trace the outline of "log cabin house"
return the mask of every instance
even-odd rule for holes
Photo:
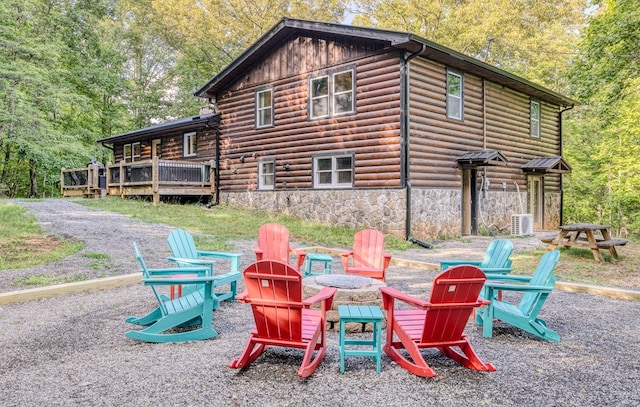
[[[526,235],[533,229],[554,229],[562,223],[562,174],[571,170],[562,157],[562,115],[575,101],[507,72],[409,33],[285,18],[195,93],[206,100],[212,112],[99,140],[114,151],[116,177],[108,177],[109,193],[165,195],[180,194],[177,188],[164,189],[162,181],[145,189],[122,185],[122,177],[135,171],[135,165],[168,166],[174,163],[191,163],[197,167],[185,171],[203,175],[188,193],[205,195],[217,202],[237,207],[284,213],[310,221],[359,228],[373,228],[411,240],[479,234],[489,230]],[[172,173],[176,188],[183,186]]]

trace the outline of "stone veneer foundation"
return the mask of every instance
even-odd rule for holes
[[[382,189],[350,190],[292,190],[229,192],[220,191],[220,202],[236,208],[244,208],[274,213],[281,213],[321,224],[344,226],[356,229],[370,228],[402,238],[406,238],[406,189]],[[457,189],[429,189],[411,188],[411,224],[410,237],[422,240],[427,240],[459,237],[461,233],[461,191]],[[488,230],[510,233],[511,214],[527,213],[527,192],[505,191],[480,191],[478,218],[478,233]],[[545,229],[555,229],[560,223],[560,194],[545,193]]]

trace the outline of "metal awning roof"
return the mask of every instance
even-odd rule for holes
[[[534,158],[522,166],[521,168],[523,172],[532,173],[568,173],[572,171],[572,170],[568,163],[560,156],[554,156],[550,157],[538,157]]]
[[[498,150],[481,150],[477,151],[472,151],[464,154],[456,159],[458,165],[466,167],[471,167],[495,165],[505,165],[508,161],[506,157]]]
[[[219,123],[220,118],[219,114],[208,113],[200,115],[187,117],[128,132],[102,139],[97,140],[97,142],[103,144],[128,141],[139,139],[146,136],[153,136],[172,131],[180,131],[209,126]]]

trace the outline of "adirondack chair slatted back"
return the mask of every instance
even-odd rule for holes
[[[513,244],[510,240],[504,239],[496,239],[491,242],[479,267],[482,268],[498,268],[507,267],[511,264],[509,258],[513,250]]]
[[[429,343],[451,341],[461,338],[465,327],[473,310],[478,306],[477,300],[486,279],[485,274],[477,267],[466,265],[461,265],[450,268],[438,274],[434,280],[429,300],[432,306],[427,312],[422,337],[422,343]]]
[[[195,243],[192,236],[184,230],[181,229],[177,229],[172,231],[169,235],[167,240],[174,257],[184,258],[189,259],[197,259],[198,255]]]
[[[275,261],[259,261],[250,265],[243,273],[257,329],[258,337],[288,341],[300,342],[302,338],[302,278],[301,274],[285,262]]]
[[[133,244],[137,260],[140,263],[143,276],[143,278],[150,278],[152,277],[148,270],[147,266],[135,241]],[[151,285],[150,287],[152,290],[158,302],[163,314],[166,315],[167,311],[166,305],[161,296],[158,292],[155,286]]]
[[[384,266],[384,236],[380,231],[369,229],[359,231],[354,235],[353,256],[353,267],[360,268],[371,268],[382,269]]]
[[[553,286],[556,280],[552,273],[559,259],[559,252],[556,250],[552,250],[543,255],[530,281],[529,285],[534,286]],[[538,291],[527,292],[523,295],[518,307],[524,315],[536,315],[545,302],[540,300],[546,298],[549,293],[542,293]]]
[[[290,248],[289,243],[289,230],[283,225],[274,223],[262,225],[259,229],[258,238],[258,246],[263,252],[260,260],[275,260],[288,263],[289,261]]]

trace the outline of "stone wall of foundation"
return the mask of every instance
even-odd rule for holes
[[[265,211],[271,213],[280,213],[323,224],[344,226],[356,229],[370,228],[402,238],[406,238],[406,189],[391,189],[371,190],[297,190],[226,192],[220,193],[220,202],[234,207]],[[411,188],[411,237],[422,240],[453,238],[461,236],[461,189],[429,189]],[[505,191],[480,191],[478,218],[478,234],[491,232],[510,233],[511,214],[527,213],[527,192]],[[556,229],[560,223],[560,193],[545,193],[545,229]]]
[[[406,191],[402,189],[385,189],[383,190],[312,190],[225,192],[220,193],[220,202],[234,207],[265,211],[271,213],[280,213],[323,224],[344,226],[356,229],[372,228],[404,239],[405,233]]]

